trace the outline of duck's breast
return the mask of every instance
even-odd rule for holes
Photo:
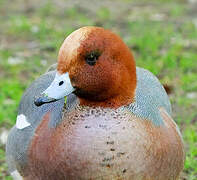
[[[30,171],[29,179],[35,179],[38,177],[52,180],[53,178],[64,179],[116,179],[153,180],[156,176],[158,180],[173,180],[177,179],[183,165],[183,148],[181,139],[170,117],[162,110],[161,115],[164,119],[165,126],[156,126],[150,121],[143,120],[133,114],[125,108],[116,110],[108,109],[94,109],[80,107],[67,113],[64,117],[62,122],[55,128],[48,127],[49,121],[50,113],[46,114],[42,122],[35,132],[38,136],[34,136],[29,151],[29,165]]]

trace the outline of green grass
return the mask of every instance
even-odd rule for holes
[[[112,30],[120,35],[127,44],[133,51],[137,65],[148,69],[160,78],[161,82],[171,88],[170,98],[173,106],[173,118],[178,123],[184,138],[186,153],[186,158],[184,171],[182,175],[182,179],[193,180],[197,179],[197,100],[197,42],[197,27],[194,22],[197,15],[187,1],[181,0],[138,1],[121,0],[111,1],[111,6],[105,6],[102,4],[93,5],[90,0],[83,1],[83,4],[74,5],[70,0],[65,1],[43,1],[41,4],[36,1],[27,2],[20,0],[15,0],[11,2],[4,0],[0,0],[0,11],[2,14],[0,17],[0,37],[1,41],[0,48],[0,127],[10,128],[14,125],[17,113],[17,107],[23,92],[33,80],[45,71],[49,65],[56,62],[59,48],[65,37],[74,30],[82,26],[91,25],[102,26]],[[6,169],[4,146],[0,146],[0,179],[11,179],[6,172]]]

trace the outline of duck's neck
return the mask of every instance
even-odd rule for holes
[[[134,102],[135,92],[128,94],[125,93],[124,96],[121,95],[110,98],[103,101],[94,101],[82,98],[79,98],[80,104],[81,105],[83,106],[96,107],[111,108],[116,109],[122,106],[128,105],[129,104],[133,102]]]

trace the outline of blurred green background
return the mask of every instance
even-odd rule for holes
[[[0,179],[11,179],[7,172],[7,167],[5,161],[5,141],[8,131],[15,123],[19,101],[25,89],[33,80],[46,71],[47,67],[56,62],[59,48],[65,37],[70,33],[80,27],[90,25],[101,26],[112,30],[120,35],[126,43],[133,51],[137,65],[148,69],[153,72],[168,89],[173,109],[173,117],[180,127],[185,142],[186,156],[184,171],[181,175],[182,180],[197,180],[197,0],[107,0],[103,1],[93,0],[50,0],[0,0],[0,142]]]

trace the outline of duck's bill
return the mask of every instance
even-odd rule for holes
[[[44,96],[43,94],[43,96],[41,95],[40,97],[36,97],[34,103],[36,106],[40,106],[44,104],[54,102],[58,100],[56,99]]]
[[[58,72],[55,77],[55,78],[51,84],[41,95],[42,96],[36,97],[34,102],[36,106],[40,106],[44,104],[54,102],[67,96],[73,92],[75,91],[75,90],[72,85],[69,77],[68,73],[62,74],[61,76]]]

